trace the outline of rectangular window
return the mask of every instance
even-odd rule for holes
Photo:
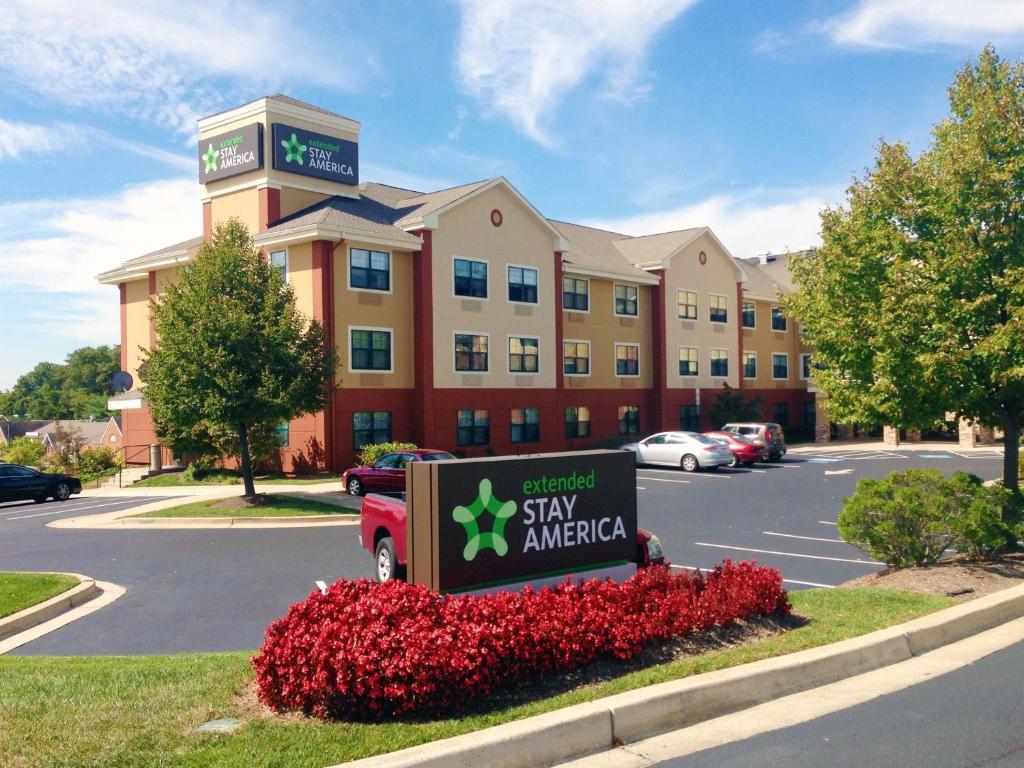
[[[806,427],[814,427],[816,424],[816,403],[813,401],[804,401],[804,423]]]
[[[615,284],[614,288],[615,304],[615,314],[625,316],[638,316],[638,289],[636,286]]]
[[[385,330],[351,329],[351,355],[350,366],[352,370],[390,371],[392,367],[392,332]]]
[[[742,305],[742,326],[745,328],[756,328],[756,314],[755,303],[750,301],[744,301]]]
[[[508,349],[509,361],[509,372],[514,373],[538,373],[539,357],[539,342],[538,338],[522,337],[510,337]]]
[[[489,414],[488,410],[460,409],[457,416],[457,446],[487,445],[490,441],[489,426]]]
[[[678,290],[678,314],[679,318],[689,320],[696,320],[698,316],[697,295],[696,291],[684,290]]]
[[[777,423],[784,428],[789,426],[789,404],[786,402],[776,402],[773,406],[773,421]]]
[[[692,404],[685,404],[680,406],[680,430],[694,432],[699,431],[700,419],[699,406]]]
[[[616,368],[616,376],[639,376],[639,346],[630,344],[615,344]]]
[[[280,272],[282,283],[286,283],[288,279],[287,262],[287,250],[278,250],[270,253],[269,262],[270,266]]]
[[[508,301],[528,303],[538,303],[538,270],[529,268],[508,266]]]
[[[788,380],[788,355],[783,353],[772,353],[772,360],[773,379],[780,380]]]
[[[619,406],[618,411],[619,435],[635,434],[639,434],[640,430],[640,415],[638,406]]]
[[[726,323],[728,318],[728,301],[727,297],[718,295],[711,295],[709,298],[709,318],[712,323]]]
[[[710,375],[716,377],[726,377],[729,375],[728,366],[728,352],[725,350],[711,350],[710,355]]]
[[[800,375],[802,380],[809,380],[811,377],[811,353],[803,353],[800,355],[801,373]]]
[[[564,373],[567,375],[589,375],[590,371],[590,342],[568,341],[563,342],[563,361]]]
[[[782,313],[782,308],[774,305],[771,309],[771,315],[772,329],[775,331],[787,331],[787,319]]]
[[[753,379],[757,377],[757,356],[755,352],[745,351],[743,353],[743,363],[744,367],[743,376],[748,379]]]
[[[454,294],[457,296],[486,299],[488,295],[488,266],[486,262],[456,258],[454,262]]]
[[[487,372],[489,368],[488,353],[488,335],[455,334],[455,371]]]
[[[563,277],[563,309],[567,310],[584,311],[589,311],[589,281],[570,277]]]
[[[533,408],[513,408],[511,412],[511,443],[526,443],[539,441],[539,409]]]
[[[378,412],[354,412],[353,417],[353,449],[358,451],[365,445],[392,442],[392,412],[380,411]]]
[[[697,376],[699,372],[698,353],[698,349],[693,347],[683,347],[679,349],[679,376]]]
[[[568,439],[583,438],[589,437],[591,432],[590,426],[590,415],[589,408],[581,406],[579,407],[567,407],[565,410],[565,436]]]
[[[282,447],[288,447],[290,440],[290,423],[286,421],[275,426],[273,431],[278,445]]]
[[[359,248],[351,248],[349,252],[350,256],[350,267],[349,282],[351,288],[388,292],[391,288],[390,279],[391,269],[390,254],[386,252],[370,250]]]

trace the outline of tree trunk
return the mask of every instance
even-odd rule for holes
[[[250,499],[255,498],[256,494],[254,487],[253,470],[251,457],[249,448],[248,429],[246,425],[240,424],[238,428],[239,443],[241,456],[242,470],[244,489],[244,497]]]
[[[1015,417],[1004,417],[1003,421],[1004,441],[1003,485],[1015,493],[1019,493],[1019,472],[1020,426],[1019,420]]]

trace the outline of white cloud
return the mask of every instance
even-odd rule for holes
[[[0,161],[12,159],[21,159],[27,155],[49,152],[53,146],[59,144],[64,150],[77,149],[85,144],[85,136],[83,131],[75,126],[62,123],[43,125],[12,121],[0,118]]]
[[[582,222],[588,225],[632,235],[644,235],[698,226],[709,226],[735,257],[750,257],[770,251],[776,253],[810,247],[820,244],[820,228],[819,213],[825,207],[842,199],[842,190],[826,188],[765,189],[760,188],[746,192],[715,195],[702,201],[670,209],[614,219],[593,219]]]
[[[146,120],[182,133],[192,134],[197,116],[237,102],[259,87],[274,91],[292,79],[333,87],[351,87],[355,69],[337,66],[329,46],[314,44],[306,32],[312,28],[300,10],[288,12],[235,0],[133,0],[107,0],[101,4],[75,0],[9,0],[3,4],[4,23],[0,26],[0,77],[60,104],[105,111],[112,110],[136,119]],[[236,86],[223,93],[213,80],[223,77]]]
[[[825,22],[823,28],[837,44],[856,47],[906,49],[936,45],[977,48],[989,42],[1008,42],[1024,40],[1024,4],[1018,0],[860,0],[849,12]]]
[[[697,0],[649,0],[640,4],[632,0],[564,0],[554,3],[543,0],[458,0],[462,13],[456,65],[464,89],[510,119],[519,130],[547,147],[555,143],[547,130],[562,99],[588,77],[600,70],[608,97],[627,102],[643,96],[650,88],[640,81],[646,52],[656,34]]]
[[[202,228],[197,184],[193,179],[161,181],[127,187],[115,195],[95,198],[47,199],[0,205],[0,285],[4,285],[7,301],[14,300],[24,307],[24,314],[5,321],[5,325],[24,322],[26,327],[5,327],[4,332],[22,338],[58,336],[79,343],[110,343],[119,336],[119,304],[116,289],[96,283],[96,274],[115,267],[122,261],[201,234]]]

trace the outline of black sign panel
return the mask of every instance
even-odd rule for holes
[[[358,185],[358,143],[279,123],[273,123],[273,167],[276,169],[350,185]]]
[[[438,587],[441,592],[463,591],[622,564],[635,559],[637,526],[635,458],[627,452],[602,451],[509,459],[448,461],[437,464]]]
[[[199,161],[199,179],[201,183],[207,183],[239,174],[264,168],[263,145],[263,124],[254,123],[238,129],[200,140],[198,147]]]

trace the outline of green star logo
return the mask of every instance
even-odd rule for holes
[[[453,519],[464,527],[468,539],[463,554],[465,561],[472,561],[481,550],[491,549],[500,557],[508,553],[508,544],[504,537],[504,531],[507,521],[517,513],[517,504],[513,501],[502,502],[493,495],[491,481],[486,478],[480,481],[478,496],[469,506],[456,506],[453,512]],[[492,531],[482,532],[480,528],[480,519],[486,513],[493,518]]]
[[[288,141],[281,141],[281,145],[286,151],[286,162],[295,162],[301,165],[303,164],[303,156],[307,149],[306,145],[300,143],[294,131]]]
[[[219,155],[219,150],[215,150],[210,143],[207,152],[202,155],[201,157],[205,165],[205,173],[215,172],[217,169],[217,159]]]

